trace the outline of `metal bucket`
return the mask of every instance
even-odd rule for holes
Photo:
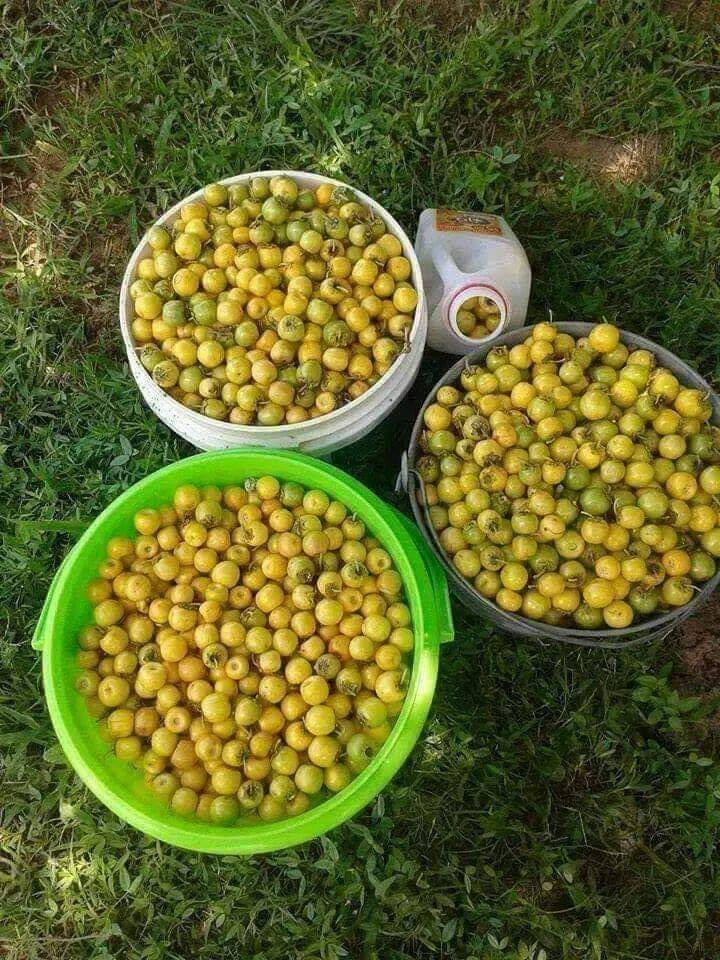
[[[416,522],[445,569],[453,592],[466,607],[481,616],[489,619],[499,627],[516,635],[541,640],[556,640],[587,647],[622,649],[641,643],[664,638],[681,622],[695,613],[709,598],[720,581],[720,567],[714,577],[703,585],[688,604],[646,619],[623,629],[586,630],[552,626],[504,611],[476,591],[468,581],[461,576],[447,557],[430,522],[423,493],[423,482],[415,469],[420,435],[424,428],[424,411],[434,398],[439,387],[456,383],[464,367],[469,364],[481,364],[490,350],[502,346],[511,347],[523,342],[531,334],[531,327],[525,327],[507,333],[454,364],[432,389],[416,419],[407,452],[403,455],[399,484],[407,493]],[[684,385],[702,390],[708,394],[713,408],[712,422],[720,427],[720,400],[701,376],[668,350],[643,337],[621,330],[620,339],[627,347],[650,350],[660,363],[678,377]],[[595,324],[579,322],[555,323],[557,330],[578,337],[587,336]]]

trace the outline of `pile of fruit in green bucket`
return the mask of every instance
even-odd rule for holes
[[[226,824],[254,811],[266,822],[305,812],[323,787],[335,794],[367,767],[377,748],[386,741],[405,698],[406,656],[411,656],[415,640],[400,578],[387,551],[369,534],[363,521],[323,491],[264,475],[229,487],[181,485],[168,504],[140,509],[133,518],[137,537],[112,537],[97,577],[88,587],[94,622],[80,633],[76,684],[119,758],[138,763],[150,785],[176,812]]]

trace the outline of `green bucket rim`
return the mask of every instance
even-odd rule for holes
[[[150,836],[179,847],[205,853],[251,855],[287,848],[314,839],[351,818],[376,797],[403,765],[421,733],[432,701],[439,663],[439,643],[452,639],[452,620],[447,583],[442,568],[411,521],[342,470],[300,454],[247,448],[200,454],[168,465],[144,478],[123,492],[93,521],[64,560],[52,584],[33,639],[33,645],[43,651],[43,682],[50,716],[59,741],[71,766],[95,796],[121,819]],[[167,503],[168,491],[185,482],[225,485],[265,473],[320,488],[356,512],[390,552],[402,578],[417,635],[407,698],[389,737],[366,770],[340,792],[325,799],[300,816],[273,823],[257,823],[227,827],[181,817],[154,799],[148,792],[131,790],[119,781],[119,773],[133,768],[108,754],[105,763],[93,755],[86,740],[93,735],[86,722],[90,714],[74,716],[72,698],[81,696],[71,687],[76,667],[69,671],[63,645],[54,639],[63,635],[63,611],[72,600],[71,588],[80,564],[99,559],[97,551],[113,534],[132,531],[131,516],[140,506]],[[142,779],[140,772],[131,772],[135,787]]]

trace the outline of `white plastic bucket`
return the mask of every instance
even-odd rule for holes
[[[140,363],[131,331],[133,312],[129,288],[135,278],[138,262],[150,253],[145,237],[136,247],[128,263],[121,287],[119,309],[120,327],[132,374],[146,403],[164,424],[201,450],[218,450],[247,446],[291,449],[322,456],[355,442],[384,420],[410,389],[419,370],[427,334],[427,315],[420,266],[411,242],[401,227],[385,208],[368,196],[351,186],[358,199],[384,220],[388,228],[401,242],[404,255],[410,262],[418,300],[406,351],[401,353],[389,371],[363,395],[329,414],[297,424],[272,426],[245,426],[214,420],[185,407],[160,388]],[[347,187],[342,181],[307,172],[279,170],[249,172],[220,181],[227,186],[244,183],[258,176],[286,175],[292,177],[304,188],[315,188],[324,183]],[[159,225],[168,225],[177,218],[182,204],[203,198],[201,188],[179,202],[155,222]]]

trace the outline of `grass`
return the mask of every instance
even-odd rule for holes
[[[347,179],[382,201],[411,232],[422,208],[442,203],[505,213],[526,244],[534,271],[531,317],[608,318],[654,338],[715,379],[720,373],[718,108],[717,29],[676,2],[670,14],[657,2],[407,0],[403,3],[275,2],[96,3],[76,0],[5,3],[0,3],[0,150],[2,181],[0,232],[0,488],[2,547],[0,554],[0,733],[2,792],[0,819],[0,953],[12,960],[44,958],[216,958],[398,960],[402,958],[660,960],[720,956],[719,890],[715,851],[720,825],[720,769],[703,718],[713,703],[678,694],[672,683],[672,643],[620,654],[537,645],[508,637],[456,608],[457,642],[445,650],[431,720],[409,762],[389,788],[355,821],[304,847],[250,860],[202,857],[162,846],[126,827],[96,801],[65,766],[44,708],[38,661],[28,642],[53,572],[71,543],[72,520],[97,513],[131,482],[192,450],[163,427],[142,404],[127,371],[114,318],[122,265],[143,230],[166,205],[202,183],[239,171],[267,167],[306,168]],[[382,495],[391,498],[399,443],[447,358],[429,355],[413,393],[385,425],[335,459]],[[598,143],[621,153],[638,140],[654,145],[624,178],[604,170]]]

